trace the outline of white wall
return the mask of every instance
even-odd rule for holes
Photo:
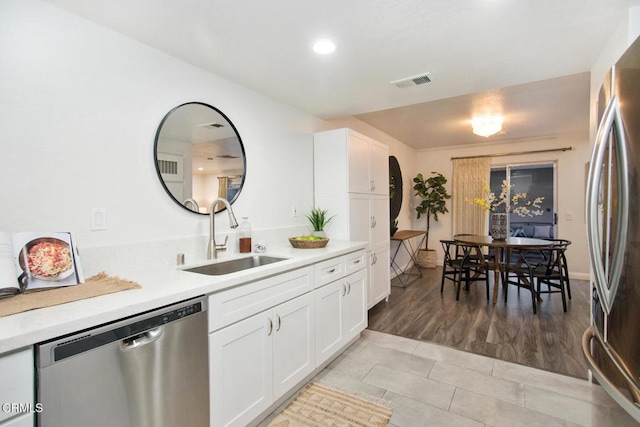
[[[234,207],[237,216],[249,216],[255,229],[307,224],[303,215],[292,219],[291,206],[296,205],[300,213],[310,209],[313,203],[312,168],[312,133],[321,127],[322,121],[278,102],[63,11],[49,4],[33,0],[3,0],[0,4],[0,142],[3,154],[0,158],[0,198],[3,202],[0,211],[0,229],[12,232],[30,230],[68,230],[75,233],[80,246],[91,247],[123,243],[160,240],[207,234],[207,219],[182,210],[168,198],[158,180],[153,162],[153,146],[156,129],[164,115],[175,106],[190,101],[200,101],[220,108],[235,124],[244,142],[247,158],[247,175],[244,188]],[[105,207],[107,216],[107,231],[90,232],[90,207]],[[218,229],[228,228],[227,215],[219,215]]]
[[[417,157],[418,169],[425,174],[435,171],[443,174],[449,180],[447,187],[450,194],[452,186],[453,170],[451,158],[456,157],[559,148],[571,146],[572,151],[534,154],[492,158],[492,165],[502,165],[518,163],[557,162],[557,178],[559,185],[557,196],[558,208],[558,216],[557,237],[571,240],[572,244],[567,252],[568,263],[570,267],[570,273],[573,277],[588,278],[589,270],[584,216],[585,168],[590,156],[589,140],[587,135],[568,135],[555,139],[536,140],[498,144],[490,143],[472,147],[464,146],[418,151]],[[429,246],[436,249],[439,263],[442,264],[443,254],[438,240],[452,238],[452,206],[450,202],[448,206],[450,213],[439,216],[439,222],[432,221],[429,240]],[[420,229],[425,222],[421,219],[415,226]],[[572,214],[573,220],[567,221],[567,213]],[[413,207],[418,201],[413,198]]]

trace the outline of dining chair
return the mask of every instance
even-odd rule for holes
[[[528,250],[524,249],[509,248],[506,250],[505,271],[503,276],[504,290],[504,302],[507,303],[509,290],[509,286],[516,286],[519,293],[520,289],[527,289],[531,294],[533,313],[537,314],[537,297],[534,285],[534,281],[530,275],[531,259],[527,260],[526,255]]]
[[[483,251],[484,258],[488,263],[492,263],[495,262],[496,257],[496,253],[495,249],[491,248],[490,247],[486,254]],[[459,237],[470,236],[478,236],[478,234],[468,233],[459,233],[455,235],[454,234],[453,238]]]
[[[537,307],[541,294],[561,293],[563,309],[567,313],[566,290],[566,284],[568,279],[565,255],[566,246],[560,244],[542,249],[521,249],[517,256],[517,260],[506,264],[506,284],[516,286],[520,289],[526,289],[531,292],[533,312],[537,314]],[[529,255],[533,253],[543,253],[544,261],[533,260]],[[508,297],[508,289],[505,289],[504,296],[505,304]],[[515,254],[511,250],[508,259],[515,259]],[[542,285],[546,285],[546,290],[543,290]]]
[[[483,280],[485,282],[487,301],[489,298],[489,284],[487,263],[480,247],[475,245],[463,244],[454,240],[440,240],[444,253],[444,258],[441,285],[441,293],[443,293],[445,279],[453,280],[456,291],[456,300],[459,300],[460,291],[463,280],[468,287],[471,282]]]
[[[564,281],[568,299],[572,299],[571,294],[571,290],[568,269],[568,265],[566,260],[565,253],[568,247],[572,243],[570,240],[562,239],[545,239],[553,242],[553,246],[563,247],[564,249],[559,256],[561,257],[560,261],[561,265],[562,280]]]

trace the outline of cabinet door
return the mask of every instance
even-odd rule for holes
[[[345,280],[347,290],[344,298],[344,302],[343,306],[345,311],[344,318],[345,341],[349,341],[366,328],[368,319],[367,317],[366,296],[367,279],[366,270],[361,270],[346,277]]]
[[[34,360],[32,346],[28,348],[9,353],[4,354],[0,356],[0,404],[12,403],[35,404],[34,393]],[[17,415],[16,412],[0,410],[0,422]],[[26,417],[32,420],[33,416]]]
[[[370,171],[371,191],[373,194],[386,195],[388,196],[389,192],[389,155],[387,146],[376,142],[370,142]]]
[[[316,312],[316,366],[320,365],[337,351],[345,342],[343,327],[343,296],[346,292],[346,286],[343,278],[317,289],[314,293]]]
[[[274,400],[280,397],[315,369],[315,321],[314,298],[313,293],[309,293],[277,306],[272,310],[274,326],[273,340]]]
[[[209,335],[210,371],[210,412],[211,426],[245,426],[273,403],[273,355],[272,342],[273,324],[267,313],[261,313]]]
[[[361,194],[349,194],[349,240],[370,242],[372,226],[373,226],[373,218],[370,211],[370,196]]]
[[[349,181],[348,190],[350,192],[370,194],[371,188],[369,165],[369,141],[357,135],[352,132],[348,132],[348,177]]]
[[[371,199],[371,214],[372,218],[371,239],[371,243],[372,247],[384,242],[390,242],[390,202],[388,196],[373,195]]]
[[[374,249],[370,254],[370,266],[369,289],[369,295],[370,295],[368,307],[369,308],[386,298],[387,298],[390,293],[390,285],[389,258],[390,248],[385,244]]]

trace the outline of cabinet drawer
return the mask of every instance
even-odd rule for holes
[[[346,256],[341,256],[318,263],[315,266],[315,287],[317,288],[345,276],[346,274]]]
[[[346,268],[346,276],[360,270],[364,269],[366,266],[366,254],[364,250],[359,251],[345,256]]]
[[[310,291],[314,289],[314,267],[310,266],[289,272],[220,292],[209,296],[209,306],[208,315],[210,332],[214,331],[265,310]]]

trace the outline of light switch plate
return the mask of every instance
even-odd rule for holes
[[[104,208],[91,208],[91,224],[90,231],[97,231],[106,230],[106,213]]]

